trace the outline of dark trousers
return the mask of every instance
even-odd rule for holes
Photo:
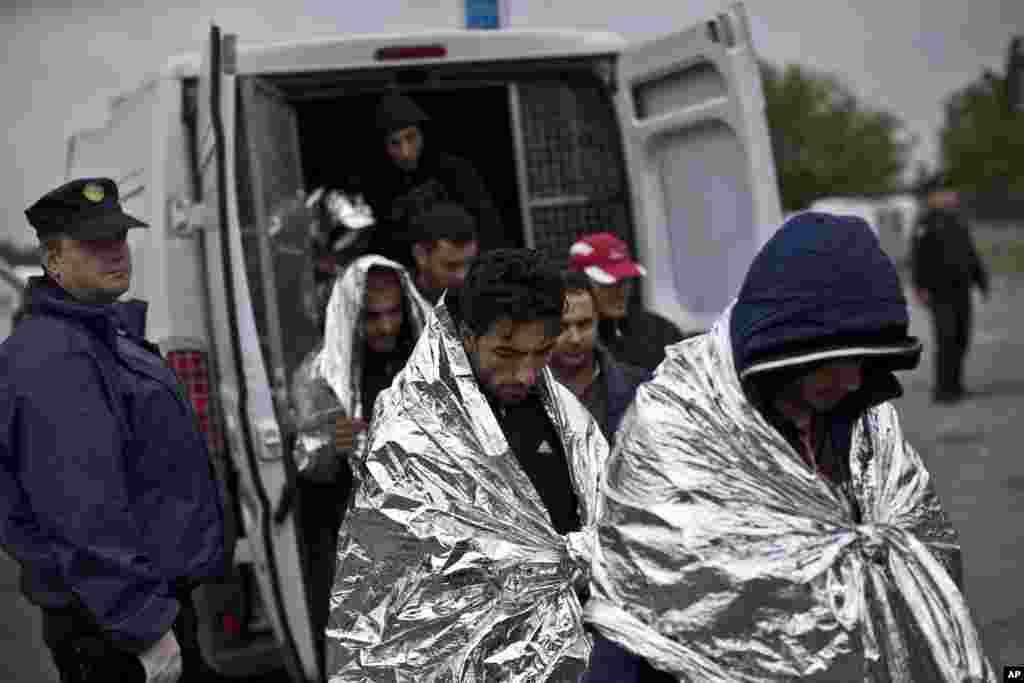
[[[137,655],[116,648],[73,610],[43,610],[43,637],[51,652],[62,683],[145,683],[145,670]],[[213,680],[213,674],[203,663],[198,644],[195,612],[188,596],[179,597],[183,604],[172,628],[181,651],[183,671],[180,683],[198,683]]]
[[[581,679],[581,683],[676,683],[676,677],[655,668],[641,657],[632,653],[610,640],[596,633],[591,633],[594,637],[594,644],[588,669]]]
[[[934,393],[936,398],[955,398],[964,394],[963,377],[964,360],[970,343],[972,320],[970,288],[956,288],[948,291],[932,292],[930,306],[932,315],[936,349],[935,356],[935,376]]]
[[[303,563],[307,580],[307,594],[316,651],[322,671],[325,663],[325,632],[329,616],[329,599],[335,576],[338,536],[346,507],[350,485],[346,477],[343,481],[326,483],[300,480],[299,510],[302,544],[304,551]]]

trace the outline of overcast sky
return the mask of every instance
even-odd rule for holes
[[[7,131],[7,146],[0,160],[0,234],[31,244],[35,236],[23,217],[23,209],[48,190],[63,182],[67,136],[77,129],[102,125],[109,98],[134,86],[173,55],[201,49],[212,20],[245,42],[319,35],[463,26],[462,0],[294,0],[251,0],[231,3],[202,0],[111,2],[95,0],[32,2],[6,0],[0,12],[0,40],[6,53],[0,71],[3,88],[0,123]],[[865,102],[892,110],[906,121],[909,132],[920,138],[916,157],[935,164],[943,98],[989,68],[1002,70],[1010,36],[1024,33],[1024,0],[816,0],[748,0],[756,51],[763,57],[780,64],[796,62],[838,74]],[[508,0],[507,19],[511,27],[562,27],[608,29],[635,41],[650,38],[712,16],[724,3],[701,0]]]

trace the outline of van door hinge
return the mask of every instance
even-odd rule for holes
[[[182,238],[193,238],[202,227],[203,207],[202,203],[194,202],[181,197],[174,197],[168,200],[168,229],[171,236]]]

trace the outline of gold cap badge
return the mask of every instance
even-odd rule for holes
[[[97,203],[103,200],[104,196],[104,190],[99,184],[93,183],[89,183],[84,186],[82,193],[85,198],[92,202]]]

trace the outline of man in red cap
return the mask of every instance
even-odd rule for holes
[[[600,317],[599,332],[601,342],[618,360],[653,371],[665,356],[664,348],[683,339],[684,335],[677,326],[665,318],[650,311],[629,306],[635,278],[646,276],[645,269],[631,259],[627,245],[612,233],[603,232],[585,235],[570,247],[569,270],[583,272],[594,285],[594,295]]]

